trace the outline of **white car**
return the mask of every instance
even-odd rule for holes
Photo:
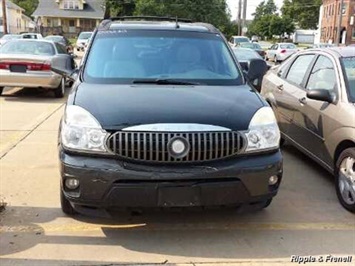
[[[81,32],[79,35],[76,43],[76,47],[77,51],[84,51],[87,46],[88,43],[91,37],[93,32]]]
[[[297,47],[297,46],[292,43],[277,43],[273,45],[266,51],[265,59],[267,60],[271,60],[275,62],[279,62],[283,61],[291,55],[299,51]]]
[[[240,43],[250,43],[250,39],[248,37],[242,36],[232,36],[229,42],[229,45],[230,43],[231,47],[235,47],[239,46]]]

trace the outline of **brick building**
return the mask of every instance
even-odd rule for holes
[[[340,15],[340,9],[342,12],[342,19],[341,28],[340,43],[344,45],[355,44],[355,0],[343,0],[344,2],[342,8],[340,6],[341,0],[323,0],[323,7],[321,27],[321,42],[327,42],[334,43],[336,42],[337,32],[338,23]]]

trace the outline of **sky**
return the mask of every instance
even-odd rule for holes
[[[253,18],[251,14],[253,14],[255,10],[255,8],[264,0],[247,0],[247,19],[251,19]],[[237,16],[238,11],[237,9],[239,0],[227,0],[231,13],[232,17],[232,20],[235,20]],[[279,9],[280,8],[281,8],[283,1],[284,0],[274,0]]]

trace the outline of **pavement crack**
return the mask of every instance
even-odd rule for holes
[[[45,122],[54,114],[59,110],[66,104],[64,103],[63,102],[60,106],[53,111],[40,122],[35,126],[16,143],[12,145],[9,149],[0,156],[0,160],[4,158],[4,157],[21,143],[29,136],[40,126]]]

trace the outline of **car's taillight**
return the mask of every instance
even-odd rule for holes
[[[280,53],[286,53],[287,52],[284,48],[283,51],[282,49]]]
[[[51,66],[50,62],[46,62],[44,63],[26,63],[27,69],[27,70],[32,71],[49,71],[51,70]]]
[[[0,69],[4,70],[8,70],[10,66],[10,64],[6,62],[0,62]]]
[[[18,62],[0,62],[0,69],[5,70],[9,70],[11,65],[19,65],[26,66],[27,70],[32,71],[51,71],[51,65],[49,61],[42,63]]]

